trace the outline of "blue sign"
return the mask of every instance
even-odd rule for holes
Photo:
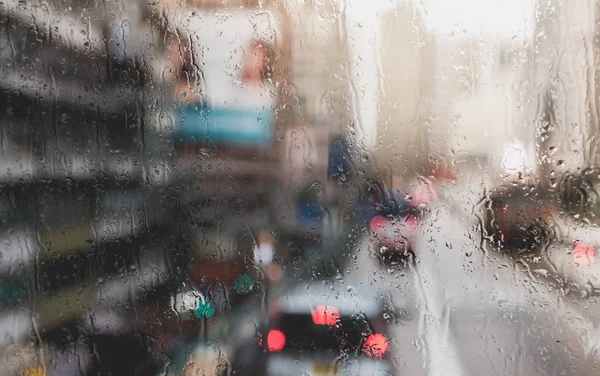
[[[177,123],[174,130],[176,141],[187,142],[194,140],[198,142],[207,142],[217,144],[226,144],[242,146],[256,146],[261,147],[268,146],[272,141],[274,129],[274,116],[271,108],[220,108],[203,104],[182,104],[177,106],[176,111]]]

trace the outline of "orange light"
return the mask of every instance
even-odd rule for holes
[[[376,333],[369,336],[366,340],[363,347],[363,351],[367,356],[371,358],[382,359],[385,354],[389,351],[389,345],[387,339],[383,334]]]
[[[593,263],[595,256],[595,252],[594,245],[590,245],[588,248],[585,244],[579,243],[573,248],[573,256],[574,262],[580,265],[589,265]]]
[[[370,227],[373,232],[377,233],[381,233],[385,231],[387,224],[387,219],[384,217],[380,215],[373,217],[370,222]]]
[[[325,325],[332,326],[336,324],[340,317],[339,311],[334,307],[327,306],[321,305],[322,306],[317,306],[315,310],[311,310],[312,318],[313,322],[318,325]]]
[[[284,333],[279,330],[275,329],[269,331],[267,339],[267,343],[269,351],[276,352],[281,351],[285,346],[286,342],[286,338]]]
[[[46,366],[43,360],[38,366],[31,366],[26,369],[23,374],[23,376],[46,376],[47,373]]]

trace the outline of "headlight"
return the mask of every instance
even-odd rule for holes
[[[527,164],[525,151],[522,145],[517,143],[513,143],[504,146],[502,161],[502,167],[505,172],[511,174],[522,172],[524,172]]]

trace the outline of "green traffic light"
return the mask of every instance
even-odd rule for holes
[[[246,274],[239,275],[235,282],[235,287],[236,291],[240,294],[244,294],[248,293],[253,290],[255,283],[254,279],[250,276]]]
[[[202,300],[199,300],[198,306],[195,310],[195,316],[200,319],[203,318],[211,318],[214,314],[214,308],[213,304],[209,301],[205,301],[201,299]]]

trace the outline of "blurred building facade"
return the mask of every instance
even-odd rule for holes
[[[340,14],[340,3],[336,1],[329,2],[308,1],[289,1],[291,27],[293,31],[291,68],[292,78],[298,101],[307,122],[327,126],[332,133],[343,132],[350,121],[348,114],[351,106],[351,101],[348,91],[349,83],[351,79],[349,68],[348,44],[343,33],[345,21]]]
[[[597,18],[599,8],[597,2],[588,0],[572,3],[554,0],[537,3],[535,9],[535,37],[531,54],[535,67],[535,89],[531,96],[538,106],[531,114],[536,122],[539,145],[538,156],[543,169],[543,181],[549,183],[567,172],[576,173],[586,167],[597,165],[599,161],[598,82],[598,69],[597,62],[600,50],[598,39],[599,28]]]
[[[409,3],[402,3],[384,12],[380,16],[381,36],[379,50],[380,72],[378,72],[378,104],[377,135],[374,155],[377,161],[377,166],[387,182],[391,184],[392,176],[406,176],[415,170],[416,166],[426,160],[429,152],[430,125],[428,113],[431,109],[431,96],[434,82],[435,54],[433,47],[433,39],[426,31],[420,11]]]
[[[429,157],[437,157],[457,161],[472,157],[484,157],[492,167],[501,169],[506,148],[516,145],[523,150],[526,168],[535,174],[555,175],[568,171],[574,172],[598,162],[597,58],[598,50],[597,4],[593,0],[573,4],[562,1],[510,1],[503,5],[495,4],[488,9],[476,2],[462,1],[451,5],[433,0],[420,4],[409,2],[397,2],[394,8],[380,16],[381,29],[378,49],[382,81],[378,82],[377,142],[373,152],[386,174],[402,174],[409,170]]]

